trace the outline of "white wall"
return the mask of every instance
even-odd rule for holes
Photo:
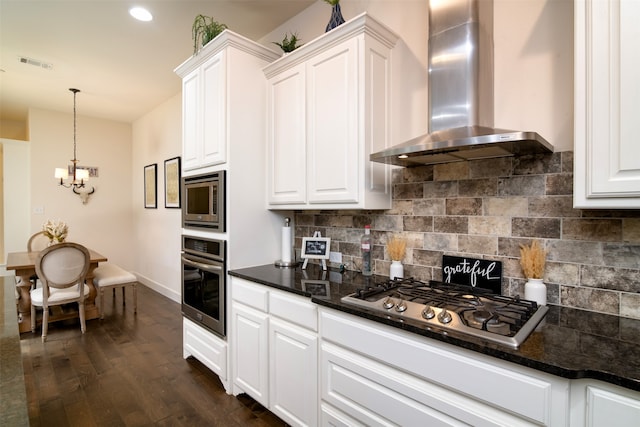
[[[134,269],[136,251],[132,244],[132,210],[131,125],[123,123],[77,115],[77,156],[82,166],[95,166],[99,168],[99,177],[90,180],[89,184],[95,187],[95,193],[91,195],[87,204],[83,205],[79,197],[70,189],[59,186],[53,176],[55,167],[65,167],[73,157],[73,114],[34,109],[29,110],[29,127],[31,150],[31,163],[30,167],[31,191],[30,234],[39,231],[46,219],[63,220],[70,226],[68,240],[79,242],[102,254],[112,261],[128,269]],[[44,209],[44,214],[34,214],[34,209],[40,207]]]
[[[30,206],[29,192],[23,190],[30,187],[30,144],[24,141],[1,139],[2,151],[2,175],[3,187],[2,191],[3,203],[3,222],[2,226],[3,245],[3,252],[0,264],[4,264],[8,252],[22,251],[26,250],[27,241],[30,234],[30,224],[29,220]]]
[[[566,0],[494,0],[494,62],[495,126],[499,128],[537,131],[555,146],[556,151],[573,150],[573,2]],[[388,26],[400,36],[401,40],[394,50],[392,117],[392,140],[398,144],[427,131],[427,55],[428,17],[427,0],[340,0],[342,13],[346,21],[365,11]],[[272,42],[281,40],[286,32],[297,32],[304,44],[323,34],[332,9],[324,0],[319,0],[310,7],[263,38],[259,42],[272,48],[278,48]]]
[[[179,93],[134,122],[132,136],[133,143],[131,152],[132,164],[131,197],[129,201],[133,207],[133,228],[128,240],[135,246],[136,259],[135,272],[143,283],[175,301],[180,302],[181,288],[180,254],[181,246],[181,209],[165,209],[164,192],[164,161],[181,155],[182,138],[181,125],[181,93]],[[145,209],[143,201],[143,170],[145,166],[157,163],[157,209]]]

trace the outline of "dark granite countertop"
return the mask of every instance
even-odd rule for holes
[[[29,426],[26,392],[17,317],[15,291],[15,277],[0,276],[0,426]]]
[[[335,270],[322,271],[317,264],[310,264],[306,270],[283,268],[268,265],[232,270],[229,274],[271,287],[310,297],[314,303],[381,323],[470,350],[569,379],[592,378],[635,390],[640,392],[640,320],[632,319],[551,305],[547,314],[539,326],[517,350],[474,337],[446,335],[433,331],[428,331],[418,323],[400,322],[375,313],[341,303],[340,299],[366,284],[367,280],[377,282],[384,281],[388,277],[376,276],[367,279],[359,273],[348,271],[343,274]]]

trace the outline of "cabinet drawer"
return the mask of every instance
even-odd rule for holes
[[[366,425],[435,426],[458,426],[462,425],[481,426],[531,426],[538,423],[527,420],[441,386],[418,378],[412,375],[348,350],[325,342],[321,348],[322,384],[322,400]]]
[[[313,331],[317,331],[317,307],[307,298],[275,291],[271,291],[269,297],[269,302],[270,314],[276,316]]]
[[[473,353],[433,340],[330,310],[322,309],[320,319],[321,323],[322,339],[350,349],[372,359],[388,364],[441,387],[472,397],[489,405],[509,411],[544,425],[566,425],[569,389],[568,380],[537,372],[505,362],[497,362],[484,355]]]
[[[183,318],[183,357],[193,356],[219,376],[222,381],[226,381],[227,377],[227,344],[212,333],[206,330],[190,320]]]
[[[254,284],[248,281],[234,277],[231,282],[232,286],[231,292],[232,296],[232,299],[246,305],[261,311],[266,312],[268,311],[268,288],[262,285]]]

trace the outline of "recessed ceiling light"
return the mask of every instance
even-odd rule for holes
[[[154,18],[153,17],[149,11],[144,8],[140,7],[134,7],[129,10],[130,15],[134,17],[134,18],[138,20],[148,22],[146,21],[150,21]]]

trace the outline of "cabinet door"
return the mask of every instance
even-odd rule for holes
[[[234,361],[234,383],[261,404],[268,407],[269,403],[268,390],[268,314],[250,308],[238,303],[233,303],[233,338],[232,345],[234,349],[233,355]]]
[[[590,427],[619,427],[638,425],[640,422],[640,401],[632,397],[608,391],[598,387],[592,386],[586,387],[586,421],[584,425]]]
[[[199,69],[196,69],[185,77],[182,84],[182,109],[183,113],[182,128],[183,143],[182,160],[182,166],[184,170],[194,169],[199,166],[200,159],[199,152],[200,128],[198,114],[201,109],[199,106],[200,100],[199,94],[200,92],[199,88],[200,78]]]
[[[290,424],[296,426],[317,426],[318,398],[318,363],[317,359],[318,339],[316,334],[281,320],[272,317],[269,324],[270,358],[270,409],[278,416]]]
[[[307,157],[308,199],[309,203],[358,203],[358,176],[365,174],[359,167],[359,150],[360,135],[358,133],[359,114],[364,114],[358,107],[358,39],[354,38],[329,49],[312,58],[307,64],[307,144],[308,150]]]
[[[303,63],[275,76],[269,82],[268,106],[269,116],[268,120],[269,162],[268,191],[269,203],[274,205],[283,204],[306,204],[306,171],[305,102],[305,67]]]
[[[202,157],[200,166],[219,164],[226,162],[226,93],[227,80],[225,66],[225,52],[222,51],[203,64],[201,68],[202,120]]]
[[[623,208],[640,207],[640,146],[637,142],[637,115],[640,110],[640,51],[637,46],[637,41],[640,37],[640,27],[636,24],[640,18],[640,1],[614,1],[582,0],[575,3],[575,164],[574,206],[580,207]]]

